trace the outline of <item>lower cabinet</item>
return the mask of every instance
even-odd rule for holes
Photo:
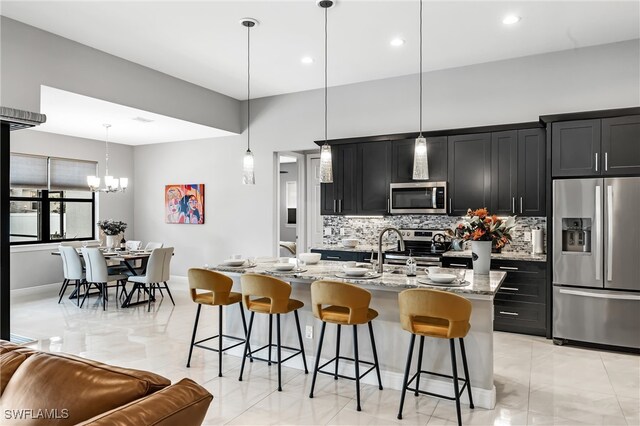
[[[370,262],[372,256],[371,252],[359,251],[328,250],[320,249],[311,249],[311,252],[321,254],[321,260],[338,261],[347,261],[366,262]],[[374,259],[377,259],[377,253],[373,253]]]
[[[507,275],[494,300],[494,330],[533,335],[545,336],[548,325],[546,318],[547,305],[546,262],[536,262],[504,260],[492,259],[491,264],[491,269],[505,271]],[[443,257],[443,267],[462,268],[472,268],[471,258],[463,258]]]

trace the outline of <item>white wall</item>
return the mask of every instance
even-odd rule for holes
[[[241,185],[242,157],[246,148],[246,135],[206,140],[140,146],[134,148],[136,197],[135,204],[136,240],[161,240],[176,247],[172,273],[184,276],[189,267],[217,263],[231,254],[240,253],[253,256],[275,254],[274,207],[275,185],[273,152],[314,149],[313,141],[323,138],[323,111],[322,89],[259,99],[252,103],[252,144],[256,165],[256,186]],[[425,74],[425,104],[424,121],[426,129],[441,129],[537,120],[543,114],[637,106],[640,102],[640,42],[636,40],[433,72]],[[329,138],[333,138],[417,131],[418,119],[418,75],[329,88]],[[206,183],[206,223],[200,226],[168,225],[163,223],[163,188],[165,184],[183,182]]]
[[[29,130],[11,132],[11,152],[98,161],[100,174],[104,175],[105,165],[105,142]],[[128,224],[126,238],[131,239],[135,233],[134,216],[134,197],[135,189],[133,157],[134,151],[132,146],[110,143],[110,172],[116,177],[130,177],[130,186],[125,193],[97,194],[97,220],[111,218],[121,220]],[[13,247],[11,255],[11,289],[22,288],[62,281],[62,268],[60,258],[49,254],[54,250],[55,244],[50,247]]]

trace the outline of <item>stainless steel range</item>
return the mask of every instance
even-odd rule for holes
[[[414,258],[418,266],[442,266],[442,253],[446,252],[450,248],[451,244],[445,236],[445,230],[423,229],[399,229],[405,244],[405,251],[398,250],[387,250],[384,255],[384,262],[388,264],[405,265],[410,254]]]

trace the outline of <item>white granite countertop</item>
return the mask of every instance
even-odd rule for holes
[[[535,254],[524,252],[504,252],[500,253],[491,253],[491,259],[504,260],[534,261],[537,262],[546,262],[547,258],[547,254]],[[471,250],[455,251],[450,251],[444,252],[443,257],[466,258],[471,258]]]
[[[325,244],[318,246],[314,247],[310,250],[330,250],[352,252],[364,252],[369,253],[373,250],[376,254],[378,250],[378,245],[364,244],[360,244],[354,248],[346,247],[342,246],[342,244],[338,243],[336,244]],[[383,244],[383,251],[392,250],[398,249],[395,244]]]
[[[232,267],[221,265],[208,268],[219,272],[240,274],[247,273],[255,273],[275,276],[286,281],[306,281],[310,282],[323,279],[327,279],[357,284],[377,290],[399,291],[411,288],[428,288],[462,294],[494,296],[507,275],[502,271],[490,271],[490,275],[474,275],[472,270],[467,270],[465,278],[467,285],[463,286],[451,286],[427,284],[420,283],[419,280],[424,280],[427,276],[407,277],[406,275],[386,272],[379,276],[367,279],[359,278],[352,278],[346,279],[337,277],[336,274],[342,271],[343,262],[321,261],[315,265],[303,265],[301,272],[281,273],[270,272],[274,263],[257,263],[250,266]]]

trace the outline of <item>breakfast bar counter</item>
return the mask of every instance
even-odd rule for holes
[[[388,271],[377,277],[368,278],[339,278],[344,262],[321,261],[315,265],[301,265],[298,272],[282,273],[273,272],[273,263],[259,262],[253,265],[234,267],[220,265],[208,268],[229,275],[234,281],[233,291],[241,292],[240,278],[243,273],[269,274],[292,284],[291,297],[302,301],[305,305],[300,311],[300,319],[303,332],[311,326],[311,338],[304,339],[305,351],[309,365],[313,365],[318,338],[314,333],[319,332],[321,322],[313,317],[311,310],[310,283],[317,280],[328,279],[352,283],[367,289],[372,293],[371,307],[380,314],[372,322],[375,333],[384,388],[401,389],[410,334],[401,328],[398,304],[398,292],[410,288],[426,288],[454,292],[472,301],[471,328],[465,340],[474,403],[478,407],[493,409],[496,402],[496,390],[493,379],[493,298],[507,275],[501,271],[490,271],[489,275],[474,275],[472,270],[466,271],[466,285],[453,287],[420,283],[427,276],[408,277],[400,273]],[[451,369],[449,343],[446,339],[426,339],[422,369],[450,375]],[[425,376],[425,389],[431,392],[452,395],[453,387],[450,381]],[[242,327],[237,309],[224,311],[230,317],[224,321],[227,334],[242,336]],[[263,344],[267,342],[268,318],[256,318],[252,340]],[[336,330],[329,326],[326,332],[322,358],[326,362],[335,352]],[[283,345],[298,347],[294,322],[284,318]],[[363,328],[361,337],[360,359],[369,361],[372,357],[367,330]],[[340,353],[352,357],[351,339],[343,335]],[[302,363],[298,356],[284,364],[290,367],[302,369]],[[364,383],[375,384],[375,375],[363,378]],[[242,356],[241,348],[235,348],[227,353]],[[414,369],[418,353],[413,356]],[[457,366],[462,365],[460,358]]]

